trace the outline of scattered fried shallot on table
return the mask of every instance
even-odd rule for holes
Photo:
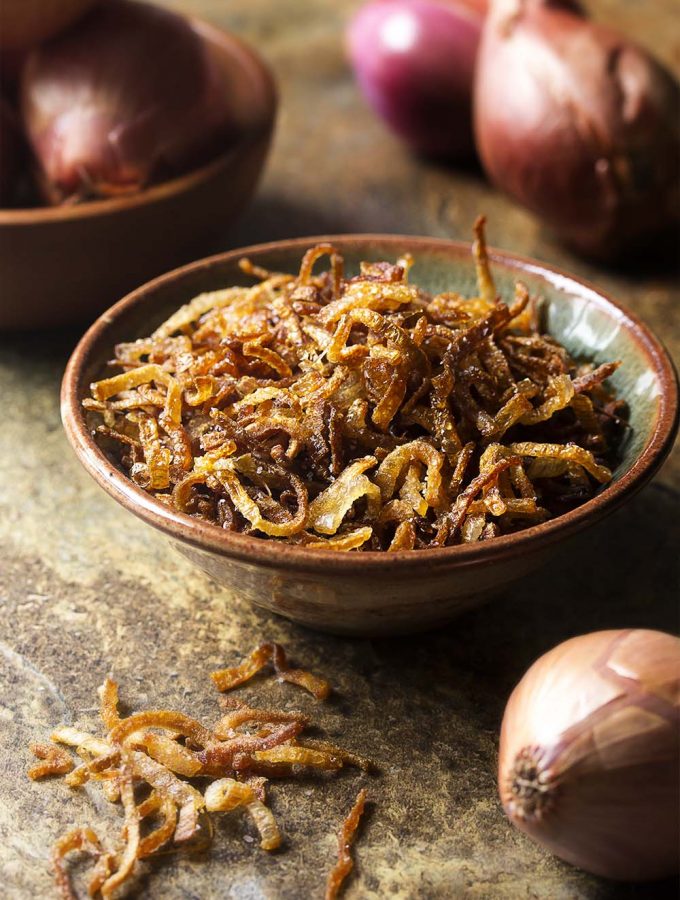
[[[243,272],[261,280],[252,287],[233,286],[195,297],[146,337],[116,346],[112,364],[123,371],[91,385],[91,396],[83,401],[100,444],[137,485],[177,511],[230,530],[328,551],[373,550],[400,551],[482,541],[531,526],[581,504],[609,481],[627,409],[604,384],[620,364],[578,362],[541,326],[539,302],[518,282],[512,302],[502,302],[492,279],[484,240],[484,219],[476,221],[474,249],[479,295],[469,299],[449,289],[433,296],[408,281],[411,256],[395,262],[362,262],[358,276],[345,277],[343,259],[330,243],[313,247],[304,255],[298,275],[271,273],[242,259]],[[314,276],[314,263],[329,255],[330,270]]]
[[[147,710],[120,717],[117,684],[108,678],[100,689],[100,713],[105,733],[103,738],[69,725],[58,726],[51,736],[52,743],[32,743],[29,748],[41,761],[27,771],[31,779],[61,774],[72,789],[97,780],[109,802],[122,804],[124,815],[119,847],[108,851],[92,828],[71,828],[56,842],[51,855],[58,893],[67,900],[76,898],[65,863],[67,854],[77,851],[91,855],[95,861],[88,888],[89,896],[109,897],[135,875],[138,860],[148,858],[162,848],[201,847],[212,840],[211,814],[244,809],[259,832],[261,848],[270,852],[280,847],[282,839],[275,817],[266,802],[265,787],[269,778],[294,776],[314,770],[334,772],[347,765],[370,771],[371,761],[324,740],[304,737],[302,733],[312,722],[303,712],[254,708],[231,697],[219,697],[224,714],[213,727],[207,727],[191,716],[171,710]],[[330,694],[330,684],[302,669],[291,669],[282,646],[269,642],[254,650],[240,666],[212,673],[217,688],[226,692],[250,679],[271,662],[279,679],[301,686],[321,701]],[[77,767],[64,747],[72,747],[81,761]],[[352,827],[348,826],[346,843],[351,842]]]
[[[289,666],[284,649],[278,643],[268,642],[258,647],[237,667],[223,669],[211,673],[211,677],[218,690],[227,691],[249,680],[262,670],[271,661],[277,676],[280,680],[292,683],[304,688],[318,700],[325,700],[329,695],[331,689],[329,683],[304,670],[294,669]]]
[[[339,894],[343,884],[353,867],[353,862],[351,854],[351,848],[355,840],[360,821],[364,811],[367,798],[366,790],[362,789],[358,794],[352,808],[343,822],[338,837],[338,861],[329,874],[326,889],[325,900],[335,900]]]

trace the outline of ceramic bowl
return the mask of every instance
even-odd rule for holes
[[[210,236],[217,234],[232,222],[251,197],[264,164],[275,119],[276,93],[271,74],[256,54],[238,39],[194,18],[191,23],[215,58],[224,74],[224,86],[233,99],[239,138],[225,146],[223,153],[204,166],[132,196],[90,202],[72,206],[0,210],[0,330],[56,326],[78,321],[92,321],[95,316],[132,288],[172,267],[195,257]]]
[[[667,352],[641,321],[595,288],[540,263],[493,250],[490,255],[497,286],[503,297],[510,298],[515,280],[522,279],[532,292],[545,298],[546,327],[575,355],[599,362],[618,359],[624,362],[611,381],[630,406],[630,429],[613,482],[594,498],[565,515],[518,533],[479,544],[397,553],[316,551],[252,536],[234,534],[169,509],[133,484],[96,445],[81,406],[90,383],[102,375],[115,343],[148,334],[175,309],[200,292],[245,282],[236,262],[243,255],[274,271],[296,271],[305,248],[322,240],[331,240],[346,258],[348,271],[356,271],[360,259],[395,259],[408,250],[416,259],[411,279],[431,291],[455,290],[472,295],[475,290],[475,273],[469,245],[427,238],[362,235],[298,239],[256,246],[206,259],[169,273],[134,291],[99,318],[82,339],[68,364],[62,387],[62,416],[68,437],[81,463],[102,487],[125,508],[165,534],[174,546],[225,588],[250,602],[313,628],[352,635],[405,633],[442,624],[540,565],[561,540],[593,524],[619,506],[650,479],[668,453],[678,424],[678,382]]]

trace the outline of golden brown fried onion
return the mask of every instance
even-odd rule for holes
[[[349,813],[343,821],[338,838],[338,860],[328,876],[325,896],[326,900],[336,900],[345,880],[352,870],[353,866],[351,851],[365,806],[367,794],[363,788],[359,793]]]
[[[359,276],[345,277],[343,259],[332,245],[322,244],[306,252],[297,276],[272,273],[243,260],[242,271],[261,282],[200,295],[170,317],[149,337],[117,346],[115,363],[122,371],[91,386],[92,396],[84,401],[100,442],[137,484],[180,512],[227,529],[325,551],[382,550],[391,552],[473,542],[526,528],[584,502],[610,479],[621,429],[625,426],[625,408],[603,385],[619,364],[580,365],[551,336],[541,332],[538,302],[519,283],[509,306],[497,296],[485,245],[483,218],[475,222],[473,251],[479,295],[468,299],[448,290],[432,297],[408,281],[412,259],[361,264]],[[488,446],[525,447],[510,472],[498,470],[490,476],[481,464]],[[314,275],[315,263],[329,256],[330,269]],[[536,466],[537,460],[567,461],[571,466]],[[530,489],[535,503],[518,505]],[[478,489],[483,490],[484,507],[475,506]]]
[[[329,683],[306,671],[289,667],[285,651],[278,643],[268,642],[257,648],[238,666],[219,670],[211,673],[211,677],[217,689],[223,692],[228,691],[248,681],[261,671],[265,666],[271,662],[279,679],[302,687],[318,699],[323,700],[327,698],[331,689]]]
[[[42,761],[33,765],[27,772],[29,778],[35,780],[54,775],[64,775],[72,771],[74,766],[71,756],[63,749],[53,744],[33,742],[28,746],[31,752]]]
[[[212,840],[211,814],[243,808],[255,824],[263,850],[271,851],[280,847],[282,839],[276,820],[266,801],[265,788],[268,778],[296,776],[302,772],[335,772],[347,765],[370,771],[374,768],[369,760],[324,740],[302,735],[311,722],[303,712],[252,707],[228,697],[219,697],[224,713],[214,727],[207,727],[195,718],[172,710],[146,710],[122,717],[118,707],[118,685],[109,677],[99,690],[101,718],[105,734],[101,737],[74,726],[58,726],[51,735],[51,743],[32,743],[29,748],[42,761],[27,771],[30,778],[62,774],[70,787],[79,788],[89,781],[100,783],[108,801],[122,805],[124,819],[117,847],[104,849],[95,832],[88,828],[71,829],[53,847],[52,860],[57,887],[63,899],[76,900],[64,859],[71,851],[87,852],[95,858],[88,887],[90,896],[110,897],[135,877],[138,861],[158,853],[162,848],[201,847]],[[319,699],[325,699],[331,690],[328,682],[303,670],[290,668],[284,648],[269,641],[251,653],[241,665],[212,675],[224,691],[244,682],[271,663],[279,679],[302,686]],[[82,761],[75,769],[73,759],[64,747],[73,748]]]

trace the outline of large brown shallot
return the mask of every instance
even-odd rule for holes
[[[563,0],[492,0],[478,54],[474,105],[477,148],[487,174],[503,190],[544,219],[567,242],[586,255],[614,258],[677,221],[680,202],[680,91],[674,77],[640,47],[608,27],[590,20]]]
[[[669,876],[678,871],[679,853],[680,775],[680,639],[658,631],[636,629],[595,632],[566,641],[541,657],[527,672],[510,697],[503,720],[499,760],[499,790],[504,809],[517,827],[565,860],[594,874],[620,880],[644,881]]]
[[[471,102],[475,59],[487,4],[486,0],[369,0],[353,17],[347,31],[347,48],[358,83],[368,102],[393,131],[417,151],[432,156],[454,159],[471,155],[473,148]]]
[[[222,145],[231,123],[230,100],[223,76],[201,38],[184,18],[154,6],[121,0],[104,0],[71,30],[32,52],[27,61],[22,81],[22,112],[28,137],[43,174],[45,194],[53,203],[136,192],[155,181],[161,181],[208,161]]]

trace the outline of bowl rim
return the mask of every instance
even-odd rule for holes
[[[183,194],[206,182],[210,182],[215,174],[230,165],[232,159],[271,128],[275,117],[278,99],[276,83],[272,71],[260,55],[244,39],[197,16],[182,16],[192,25],[203,41],[226,48],[238,61],[241,69],[249,69],[253,80],[259,82],[263,99],[262,109],[257,121],[221,152],[207,162],[182,174],[128,195],[89,201],[81,204],[0,209],[0,229],[16,228],[56,224],[111,215],[162,202],[167,198]]]
[[[639,318],[594,285],[534,259],[489,247],[490,263],[540,277],[559,289],[568,290],[597,304],[624,327],[644,353],[660,384],[656,419],[645,446],[630,468],[616,481],[582,505],[555,518],[521,531],[485,542],[418,551],[337,553],[287,544],[260,537],[233,533],[176,511],[153,498],[116,468],[96,443],[88,430],[81,404],[82,373],[89,363],[92,347],[103,339],[108,329],[159,287],[182,280],[189,273],[236,261],[243,256],[252,257],[282,251],[304,249],[321,242],[334,243],[342,253],[342,246],[377,243],[400,248],[439,250],[459,258],[471,258],[471,243],[421,236],[368,233],[309,236],[262,243],[213,255],[173,270],[150,281],[128,294],[96,319],[80,340],[66,366],[61,389],[61,415],[66,434],[78,459],[95,481],[126,509],[174,539],[205,551],[267,568],[286,568],[293,571],[347,575],[361,573],[381,574],[387,566],[403,574],[421,572],[424,564],[431,568],[463,567],[500,560],[527,550],[535,551],[555,543],[611,513],[652,478],[670,451],[678,428],[678,381],[672,360],[661,342]]]

